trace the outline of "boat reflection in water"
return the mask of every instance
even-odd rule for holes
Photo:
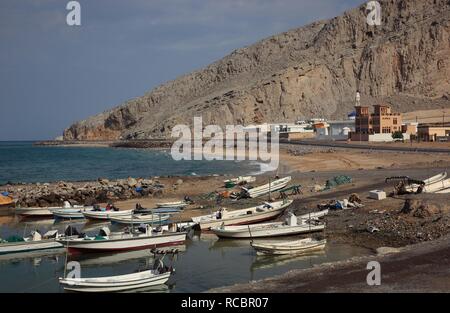
[[[153,260],[153,254],[150,249],[140,250],[116,253],[112,254],[98,253],[92,253],[72,254],[69,261],[75,261],[79,262],[81,266],[86,268],[90,267],[94,267],[112,264],[117,264],[126,263],[137,259],[140,263],[145,265],[152,264]],[[175,245],[177,246],[163,247],[157,249],[160,251],[165,251],[176,250],[179,252],[186,252],[186,245]]]
[[[41,259],[46,258],[50,260],[54,260],[56,264],[58,261],[58,257],[63,256],[65,252],[65,248],[59,248],[57,249],[51,249],[47,250],[33,251],[17,253],[0,255],[0,263],[13,263],[17,262],[18,263],[31,260],[34,266],[39,266]]]
[[[317,262],[320,257],[326,257],[326,252],[323,250],[317,251],[312,253],[296,255],[289,254],[285,255],[257,255],[254,261],[251,266],[251,271],[264,269],[268,269],[280,266],[286,265],[292,262],[304,263],[305,267],[310,267]],[[316,259],[316,262],[313,260]]]

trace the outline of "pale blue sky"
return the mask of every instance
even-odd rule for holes
[[[81,0],[81,26],[71,27],[66,25],[66,0],[1,0],[0,8],[0,140],[24,140],[49,139],[61,134],[63,129],[73,122],[113,107],[128,99],[140,96],[154,87],[180,75],[205,66],[238,48],[245,46],[271,35],[304,25],[310,22],[339,15],[346,10],[365,2],[361,0],[114,0]]]

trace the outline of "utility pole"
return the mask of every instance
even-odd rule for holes
[[[357,113],[357,117],[359,120],[359,139],[360,145],[362,141],[362,137],[361,122],[361,109],[359,113],[359,117]],[[356,101],[356,106],[359,107],[360,107],[360,99],[361,99],[360,95],[359,90],[357,90],[355,99]]]
[[[445,109],[443,109],[443,113],[442,126],[444,129],[445,125]]]

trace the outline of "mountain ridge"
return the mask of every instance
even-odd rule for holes
[[[202,69],[197,70],[161,85],[140,97],[127,101],[117,107],[71,125],[64,132],[64,140],[107,140],[123,138],[131,139],[168,137],[173,126],[180,124],[192,124],[193,116],[202,116],[205,124],[250,124],[266,122],[281,122],[310,117],[343,118],[353,108],[356,89],[362,91],[362,104],[374,104],[381,101],[389,103],[397,110],[405,112],[414,110],[450,106],[449,94],[450,88],[450,0],[380,0],[383,11],[381,27],[367,25],[365,4],[332,19],[319,21],[269,37],[249,46],[237,50]]]

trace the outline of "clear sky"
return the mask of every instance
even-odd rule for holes
[[[62,134],[62,130],[74,122],[113,107],[128,99],[140,96],[163,82],[174,79],[180,75],[205,66],[238,48],[251,44],[268,36],[301,26],[313,21],[339,15],[346,10],[361,4],[363,0],[87,0],[81,0],[81,26],[68,26],[66,22],[68,0],[0,0],[0,140],[25,140],[50,139]]]

